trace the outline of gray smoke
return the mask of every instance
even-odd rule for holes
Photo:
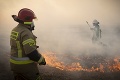
[[[107,53],[111,55],[111,54],[115,53],[113,54],[120,54],[116,52],[119,52],[119,45],[118,43],[120,42],[119,39],[119,27],[114,26],[110,28],[105,28],[103,25],[102,30],[102,35],[101,42],[102,42],[106,45],[108,46],[96,45],[97,44],[92,44],[92,30],[91,32],[88,26],[76,25],[74,25],[70,26],[72,25],[65,27],[59,27],[59,28],[57,27],[50,30],[49,29],[45,29],[45,31],[41,31],[38,36],[38,44],[40,44],[40,50],[53,51],[60,53],[71,54],[69,53],[75,54],[79,54],[86,53],[90,54],[94,53],[103,54],[107,51],[105,50],[109,51]]]
[[[5,1],[1,0],[1,6],[0,10],[1,12],[0,14],[2,15],[0,19],[1,26],[0,33],[1,36],[5,36],[5,40],[1,41],[2,45],[6,47],[6,51],[10,52],[9,51],[9,40],[10,30],[17,25],[16,21],[15,23],[11,17],[12,13],[13,14],[17,15],[18,11],[22,8],[27,7],[31,9],[35,12],[38,19],[35,23],[36,27],[34,32],[37,37],[38,37],[37,41],[41,51],[44,50],[49,50],[54,51],[60,53],[75,53],[73,54],[82,53],[89,53],[89,51],[97,51],[94,49],[101,49],[97,52],[103,53],[101,52],[104,51],[104,48],[97,45],[93,45],[91,42],[92,33],[86,23],[87,20],[92,27],[92,21],[93,19],[97,19],[100,23],[100,24],[102,31],[102,39],[101,41],[109,46],[110,50],[115,51],[119,51],[119,44],[118,46],[119,40],[119,23],[120,19],[119,15],[120,11],[119,4],[119,0],[109,0],[111,1],[105,0],[98,1],[92,0],[91,1],[85,0],[80,0],[82,1],[74,0],[70,0],[68,4],[68,1],[61,0],[61,1],[52,0],[50,1],[46,0],[40,1],[20,1],[22,0],[14,1],[16,0],[9,1]]]
[[[49,0],[37,1],[20,1],[22,0],[14,1],[16,0],[8,1],[3,1],[1,0],[1,6],[0,10],[1,12],[0,14],[2,15],[0,19],[1,26],[0,33],[1,36],[5,36],[3,41],[2,37],[1,40],[1,45],[5,47],[6,49],[5,51],[9,52],[10,48],[9,42],[10,30],[17,25],[16,21],[15,23],[11,17],[12,13],[13,14],[17,15],[19,10],[22,8],[27,7],[31,9],[35,12],[38,19],[37,21],[34,21],[36,26],[35,29],[34,33],[38,38],[36,43],[40,46],[39,50],[40,52],[45,51],[53,51],[59,54],[73,54],[77,55],[82,54],[100,54],[109,53],[110,55],[114,53],[115,54],[119,54],[119,45],[118,45],[120,41],[119,32],[120,21],[119,12],[120,14],[119,1],[117,0],[109,0],[111,1],[105,0],[98,1],[92,0],[91,1],[85,0],[80,0],[82,1],[74,0],[70,0],[68,4],[68,1],[63,0],[59,1],[54,0],[48,1]],[[99,45],[93,45],[91,40],[92,36],[92,32],[86,22],[87,20],[92,28],[92,22],[95,18],[96,19],[100,22],[100,24],[102,31],[102,37],[101,41],[108,46],[104,47]]]

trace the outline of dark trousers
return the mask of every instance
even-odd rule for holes
[[[35,73],[21,73],[13,72],[14,78],[16,80],[41,80],[40,75],[39,77],[39,73],[33,74]]]
[[[13,73],[15,80],[41,80],[39,75],[39,71],[36,63],[24,64],[22,65],[10,63],[11,69],[13,72]]]

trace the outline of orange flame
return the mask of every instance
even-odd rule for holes
[[[120,60],[119,62],[120,58],[118,57],[117,56],[114,60],[115,63],[111,66],[109,66],[109,69],[112,71],[120,71]]]
[[[61,70],[72,71],[85,71],[90,72],[94,71],[105,72],[104,68],[105,69],[106,68],[110,70],[111,71],[120,71],[120,65],[119,58],[115,58],[114,60],[114,64],[111,65],[107,64],[107,67],[102,64],[103,63],[99,63],[98,62],[99,66],[100,67],[94,68],[94,66],[90,68],[89,69],[82,66],[81,66],[80,62],[74,62],[70,64],[67,64],[63,62],[58,59],[55,53],[51,52],[46,52],[44,53],[43,54],[44,58],[45,57],[47,64],[48,65],[52,67],[53,67],[57,68]],[[76,58],[77,60],[79,59],[77,58]]]

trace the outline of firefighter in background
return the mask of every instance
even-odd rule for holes
[[[100,23],[96,20],[93,20],[93,26],[95,27],[91,28],[90,28],[93,32],[92,42],[95,43],[100,43],[101,35],[101,30],[99,24]]]
[[[15,80],[40,80],[39,72],[37,64],[42,65],[46,65],[46,62],[44,57],[37,51],[36,40],[36,36],[33,35],[32,30],[34,30],[33,18],[34,20],[36,17],[33,11],[27,8],[24,8],[22,9],[18,12],[18,16],[14,15],[12,15],[13,18],[17,23],[18,21],[18,25],[14,28],[12,29],[10,37],[11,54],[10,61],[11,71],[12,69]]]

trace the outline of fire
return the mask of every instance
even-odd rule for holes
[[[62,61],[61,63],[57,58],[54,53],[50,52],[46,52],[46,53],[42,55],[45,57],[46,61],[49,66],[58,68],[59,69],[63,70],[65,67]]]
[[[110,63],[110,61],[106,62],[105,64],[101,63],[95,63],[99,65],[99,67],[95,67],[94,65],[90,68],[86,68],[86,67],[81,65],[79,61],[75,62],[77,61],[71,63],[67,63],[67,64],[64,62],[63,62],[60,60],[59,59],[56,55],[55,53],[51,52],[44,52],[43,55],[45,58],[48,66],[54,67],[60,69],[60,70],[73,71],[85,71],[90,72],[97,71],[101,72],[110,71],[120,71],[120,66],[119,57],[113,59],[113,62],[115,63]],[[70,58],[75,58],[77,60],[81,60],[81,59],[73,57],[67,56]]]
[[[120,58],[118,57],[117,56],[114,60],[115,63],[111,65],[113,66],[109,66],[109,69],[112,71],[120,71],[120,60],[119,62]]]

